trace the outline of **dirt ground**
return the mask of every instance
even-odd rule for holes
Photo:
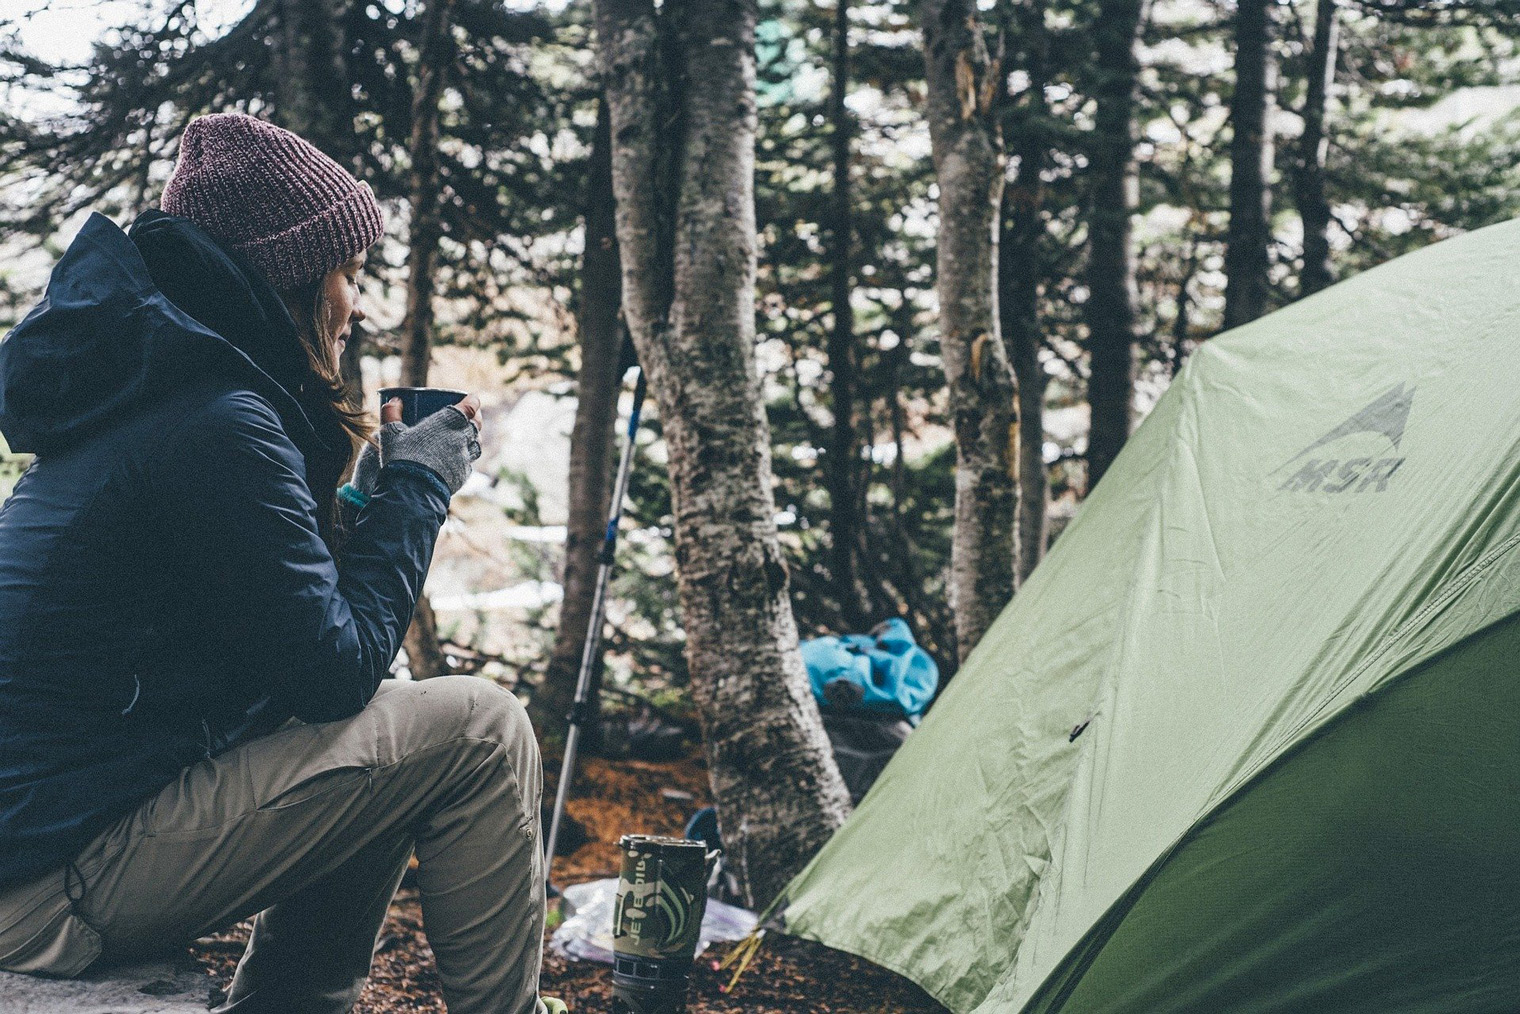
[[[722,992],[731,974],[714,968],[728,945],[717,945],[697,960],[687,1009],[693,1014],[944,1014],[944,1009],[909,981],[861,960],[813,943],[772,935],[731,993]],[[616,875],[618,863],[617,837],[625,833],[680,833],[689,814],[707,801],[706,777],[697,757],[670,763],[586,759],[567,810],[586,827],[589,840],[571,856],[558,859],[553,870],[557,883],[567,884]],[[416,891],[404,885],[392,906],[373,963],[370,982],[355,1009],[356,1014],[400,1014],[404,1012],[444,1013],[433,956],[423,931]],[[611,969],[605,965],[561,960],[546,946],[540,992],[565,1000],[573,1014],[603,1014],[611,1009]],[[191,952],[218,984],[225,988],[246,939],[247,925],[198,942]],[[557,770],[554,758],[546,758],[546,769]]]

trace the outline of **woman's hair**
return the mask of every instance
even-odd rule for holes
[[[325,275],[279,293],[296,324],[309,369],[304,408],[324,413],[349,437],[350,450],[336,470],[324,469],[310,476],[312,493],[319,503],[318,522],[321,536],[336,553],[339,540],[337,491],[351,469],[358,451],[369,438],[373,428],[367,413],[349,404],[340,364],[335,354],[336,338],[344,322],[328,320],[330,313],[325,291]]]

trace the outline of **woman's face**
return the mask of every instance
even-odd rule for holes
[[[328,274],[324,280],[321,304],[323,311],[320,333],[333,336],[333,362],[339,361],[351,333],[353,324],[365,319],[366,315],[360,307],[359,279],[366,260],[366,254],[361,252]]]

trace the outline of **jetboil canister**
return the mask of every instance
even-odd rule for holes
[[[689,978],[705,910],[707,881],[718,852],[709,853],[702,841],[643,835],[624,835],[619,841],[624,856],[613,915],[614,976],[612,1014],[681,1014],[685,1009]]]

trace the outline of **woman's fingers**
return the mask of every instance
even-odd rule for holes
[[[481,404],[479,398],[473,394],[467,396],[454,406],[463,415],[479,430],[481,423]],[[394,397],[382,405],[380,416],[381,424],[403,421],[403,403],[400,397]]]
[[[481,406],[479,398],[472,394],[467,396],[455,406],[473,423],[478,430],[480,426],[480,418]]]

